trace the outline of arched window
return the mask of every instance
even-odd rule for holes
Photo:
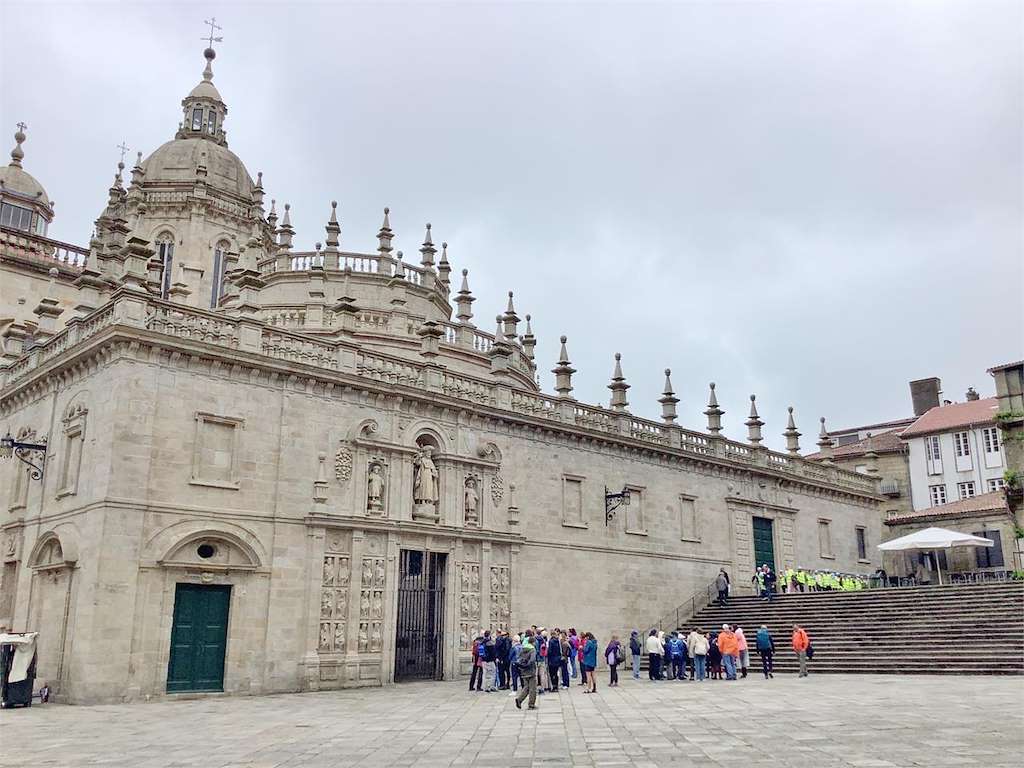
[[[230,245],[227,241],[223,240],[217,243],[214,250],[214,257],[212,277],[212,285],[210,305],[211,308],[216,308],[223,291],[223,286],[226,258]]]
[[[156,240],[157,250],[157,254],[162,263],[161,298],[165,299],[168,298],[172,280],[174,243],[173,234],[165,232],[157,236]]]

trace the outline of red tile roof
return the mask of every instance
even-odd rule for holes
[[[829,429],[829,435],[835,436],[864,431],[880,431],[886,429],[892,429],[910,425],[914,422],[915,417],[910,417],[902,418],[878,423],[848,428],[842,429]]]
[[[906,445],[901,439],[901,430],[893,430],[876,435],[872,435],[870,439],[872,449],[878,454],[899,452],[907,449]],[[857,457],[867,453],[869,438],[865,438],[856,442],[847,444],[833,449],[833,457],[837,459]],[[820,451],[803,457],[809,460],[815,461],[823,459]]]
[[[991,397],[977,400],[934,407],[920,417],[902,433],[902,439],[941,432],[963,427],[987,425],[995,423],[995,415],[997,411],[997,398]]]
[[[973,497],[925,509],[913,511],[890,517],[885,520],[886,524],[890,525],[934,519],[965,516],[980,513],[1003,512],[1009,514],[1009,510],[1004,493],[1000,490],[978,495]]]

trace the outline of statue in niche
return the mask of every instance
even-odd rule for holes
[[[418,505],[436,506],[439,497],[438,486],[438,472],[432,458],[433,449],[425,445],[421,450],[414,462],[414,473],[413,494],[414,502]]]
[[[385,486],[385,480],[382,467],[379,463],[373,463],[370,467],[370,471],[367,482],[367,510],[378,512],[383,509],[383,498]]]
[[[369,593],[365,591],[361,593],[360,602],[360,616],[366,617],[369,616],[370,606],[370,602]]]
[[[461,565],[461,587],[463,591],[469,591],[470,577],[469,566],[465,565]]]
[[[468,631],[465,625],[461,626],[460,639],[460,649],[469,649],[469,638]]]
[[[467,618],[470,616],[470,612],[469,595],[463,594],[460,598],[460,615]]]
[[[331,646],[331,642],[330,623],[322,623],[320,626],[319,649],[322,650],[330,650]]]
[[[496,593],[500,591],[500,569],[495,567],[496,568],[491,568],[491,578],[490,587],[492,593]]]
[[[371,559],[364,559],[362,565],[362,570],[361,583],[366,586],[372,585],[373,573],[373,565]]]
[[[339,591],[336,595],[336,600],[335,615],[339,618],[344,618],[347,612],[347,592],[343,591]]]
[[[342,652],[345,650],[345,624],[337,623],[334,628],[334,647],[335,651]]]
[[[476,481],[471,477],[466,480],[464,491],[464,502],[465,520],[466,524],[477,524],[479,520],[478,507],[479,497],[476,486]]]
[[[372,617],[378,619],[382,617],[382,593],[376,591],[373,596],[372,605]]]
[[[347,557],[345,558],[340,558],[338,562],[339,563],[339,567],[337,579],[337,583],[342,586],[347,586],[349,581],[349,561]]]
[[[331,585],[334,581],[334,559],[329,557],[324,559],[323,568],[322,583],[325,585]]]
[[[471,567],[471,585],[472,591],[478,591],[480,586],[479,573],[479,566],[475,565]]]
[[[372,632],[370,642],[370,651],[379,651],[381,647],[381,629],[380,624],[375,623],[372,627]]]
[[[321,608],[321,617],[329,619],[332,615],[333,601],[333,596],[331,590],[324,590],[322,593]]]
[[[509,574],[508,569],[502,568],[500,574],[500,591],[508,593],[509,589]]]
[[[358,645],[359,651],[366,651],[368,643],[367,628],[366,623],[359,626],[358,639]]]
[[[374,586],[384,586],[385,578],[384,559],[379,559],[375,561],[375,570],[374,577],[375,575]]]

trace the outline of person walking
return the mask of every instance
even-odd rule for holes
[[[483,662],[481,658],[481,653],[483,641],[483,637],[479,636],[473,640],[472,651],[472,661],[471,678],[469,684],[469,690],[481,691],[483,678]]]
[[[648,655],[649,669],[649,678],[652,680],[659,680],[661,676],[661,665],[664,649],[657,635],[657,630],[651,629],[646,641],[646,651]]]
[[[510,674],[510,683],[512,691],[518,691],[521,675],[518,660],[522,647],[522,638],[517,634],[512,639],[508,662]]]
[[[737,641],[738,657],[738,662],[742,678],[746,678],[749,666],[749,653],[747,640],[741,627],[737,627],[735,633]]]
[[[561,654],[560,631],[556,628],[550,634],[547,644],[547,650],[546,659],[550,689],[553,692],[558,692],[559,688],[559,675],[561,664]]]
[[[736,681],[736,668],[738,652],[738,642],[735,634],[732,630],[730,624],[724,624],[722,630],[718,636],[718,645],[722,658],[722,664],[724,668],[726,676],[726,680]]]
[[[604,652],[605,658],[610,670],[609,687],[614,687],[618,686],[618,666],[623,662],[624,658],[622,647],[617,635],[613,635]]]
[[[640,679],[640,663],[643,650],[640,642],[638,630],[632,630],[629,643],[631,656],[632,674],[634,679]]]
[[[775,649],[775,644],[772,636],[766,625],[762,625],[758,631],[756,637],[756,648],[761,660],[762,665],[762,669],[765,679],[773,678],[773,657]]]
[[[765,590],[765,577],[763,567],[757,566],[751,581],[754,585],[757,593],[762,599],[766,599]]]
[[[515,699],[517,709],[522,709],[522,702],[528,698],[528,709],[536,709],[537,687],[537,663],[536,650],[534,646],[534,636],[532,630],[527,630],[517,660],[518,665],[523,684]]]
[[[695,677],[696,681],[703,681],[706,676],[706,668],[707,656],[710,644],[708,638],[699,627],[693,629],[687,637],[687,646],[688,652],[693,662]]]
[[[716,588],[718,592],[718,603],[721,607],[727,604],[729,588],[729,578],[724,568],[722,568],[715,581]]]
[[[801,626],[794,624],[791,640],[793,649],[797,654],[799,665],[799,677],[805,677],[808,675],[807,666],[807,652],[810,645],[810,640],[806,631]]]
[[[583,647],[583,666],[587,673],[587,677],[588,687],[585,693],[596,693],[596,676],[595,671],[597,664],[597,642],[594,636],[589,632],[584,632],[585,641]]]
[[[764,572],[765,585],[767,596],[769,602],[773,601],[778,581],[777,574],[766,563],[763,568]]]

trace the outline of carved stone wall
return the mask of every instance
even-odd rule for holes
[[[360,653],[381,651],[383,643],[384,592],[386,580],[386,559],[382,556],[368,556],[362,558],[360,578],[358,649]]]
[[[350,539],[349,533],[345,531],[329,531],[326,537],[322,571],[318,649],[319,653],[343,653],[347,650],[346,643],[348,604],[351,576]]]
[[[465,555],[466,561],[459,564],[459,645],[461,651],[470,650],[472,642],[481,625],[481,565],[479,561],[479,549],[475,543],[466,545]]]

